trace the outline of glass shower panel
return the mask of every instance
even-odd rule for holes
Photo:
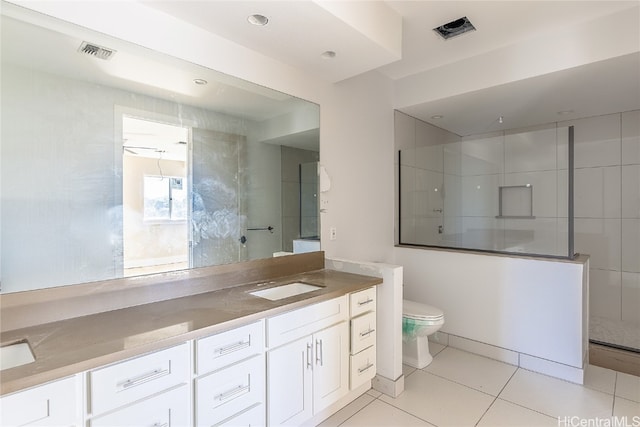
[[[309,162],[307,163],[301,163],[299,169],[300,193],[300,238],[305,239],[319,239],[319,210],[318,201],[319,185],[318,162]]]
[[[556,124],[525,131],[514,131],[467,137],[452,143],[400,150],[400,243],[405,244],[560,257],[570,257],[569,231],[570,227],[569,172],[569,128],[557,128]]]

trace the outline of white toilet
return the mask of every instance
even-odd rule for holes
[[[444,323],[444,316],[443,311],[435,307],[429,305],[407,300],[403,300],[403,363],[416,368],[421,369],[427,366],[432,362],[433,358],[429,351],[428,337],[440,329]]]

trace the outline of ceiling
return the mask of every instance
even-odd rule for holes
[[[308,1],[191,1],[161,0],[142,2],[147,5],[330,82],[337,82],[371,71],[379,72],[392,80],[397,87],[407,86],[423,78],[432,88],[452,85],[452,74],[444,71],[466,66],[466,74],[458,71],[462,89],[434,97],[431,91],[416,86],[410,101],[396,97],[396,109],[460,135],[467,135],[629,110],[640,108],[640,39],[636,36],[635,46],[625,52],[600,46],[602,23],[612,28],[611,35],[637,34],[639,30],[616,27],[617,16],[625,17],[625,25],[638,26],[640,1]],[[541,55],[540,63],[547,62],[541,42],[546,41],[550,58],[556,43],[565,43],[573,28],[588,45],[566,50],[553,67],[538,67],[533,61],[530,73],[520,72],[518,78],[488,79],[469,66],[498,57],[497,53],[511,49],[524,65]],[[445,42],[431,29],[466,15],[478,29]],[[270,18],[267,26],[259,27],[247,23],[247,15],[258,13]],[[325,59],[321,54],[326,51],[336,51],[335,59]],[[570,111],[559,117],[559,111]],[[497,122],[502,115],[505,123]],[[475,86],[468,81],[479,81]]]

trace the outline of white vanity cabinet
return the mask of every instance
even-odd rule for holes
[[[77,375],[4,396],[0,400],[0,425],[4,427],[23,426],[36,426],[40,427],[59,426],[82,426],[81,375]]]
[[[372,287],[349,295],[350,305],[350,322],[351,326],[350,345],[350,389],[355,389],[373,378],[376,372],[376,288]]]
[[[173,426],[187,426],[191,424],[190,362],[191,358],[190,343],[184,343],[180,345],[120,362],[87,372],[87,398],[88,426],[120,426],[143,425],[168,427]]]
[[[267,354],[268,400],[268,418],[270,426],[281,425],[299,425],[344,396],[349,391],[349,348],[348,297],[345,296],[286,313],[267,319],[267,337],[269,349]]]
[[[201,426],[261,426],[265,425],[266,408],[265,401],[264,322],[260,321],[248,325],[196,340],[196,372],[198,376],[195,380],[195,426]]]

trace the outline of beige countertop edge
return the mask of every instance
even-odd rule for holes
[[[190,296],[95,314],[2,333],[1,343],[4,344],[24,339],[28,340],[36,357],[36,362],[0,371],[0,395],[5,395],[123,360],[167,348],[190,340],[204,337],[302,307],[335,298],[382,283],[380,278],[340,272],[326,269],[284,277],[269,281],[267,285],[252,283]],[[248,295],[253,290],[294,282],[299,281],[323,286],[322,290],[274,301]],[[152,334],[160,330],[168,331],[160,339],[146,338],[141,344],[128,347],[123,344],[128,339]],[[107,336],[106,342],[97,340],[90,330],[93,326],[103,336]],[[170,327],[189,325],[189,331],[172,333]],[[142,327],[131,331],[127,326],[127,319]],[[66,342],[73,342],[74,348],[70,349],[64,348]],[[243,307],[233,307],[234,303]],[[177,319],[178,324],[170,323]],[[57,353],[53,357],[48,353]]]

